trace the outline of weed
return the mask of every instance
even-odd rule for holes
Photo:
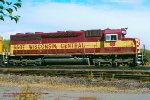
[[[90,81],[94,79],[94,75],[92,71],[91,70],[88,74],[88,78]]]
[[[35,91],[34,92],[28,84],[27,86],[25,86],[23,87],[21,92],[19,93],[13,93],[13,94],[12,97],[13,95],[13,100],[41,100],[42,97],[42,95],[43,93]],[[44,98],[42,99],[43,100],[44,100]]]
[[[98,79],[96,80],[101,81],[105,79],[104,77],[104,73],[100,73],[100,75]]]
[[[115,80],[115,76],[117,75],[113,74],[112,75],[111,80]]]

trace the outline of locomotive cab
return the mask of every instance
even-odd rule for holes
[[[126,37],[122,34],[122,30],[118,29],[108,29],[104,30],[104,31],[103,35],[104,39],[100,41],[104,41],[103,44],[104,42],[104,47],[108,47],[106,48],[113,47],[118,47],[119,43],[122,39],[124,37]],[[111,52],[111,51],[110,50],[110,52]]]
[[[122,28],[123,29],[107,29],[104,31],[105,41],[112,42],[110,41],[115,41],[113,42],[123,39],[121,38],[125,38],[126,32],[127,34],[126,29]]]
[[[145,49],[145,45],[141,51],[140,44],[140,39],[136,38],[125,38],[126,33],[127,35],[126,29],[127,31],[127,28],[124,28],[120,29],[107,29],[104,31],[104,35],[105,39],[104,46],[106,48],[110,48],[110,50],[106,52],[110,52],[112,54],[107,56],[111,56],[112,59],[112,63],[118,63],[115,65],[122,64],[122,65],[126,64],[130,66],[145,65],[146,63],[146,59],[144,53]]]

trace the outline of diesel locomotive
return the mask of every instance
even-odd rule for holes
[[[112,67],[128,65],[132,67],[135,66],[139,65],[143,65],[146,63],[146,59],[144,53],[144,49],[141,50],[140,45],[140,40],[137,38],[126,38],[127,30],[126,28],[123,28],[119,29],[108,29],[100,30],[102,29],[92,30],[68,31],[61,31],[45,33],[41,32],[29,33],[16,33],[15,35],[11,35],[10,38],[10,50],[5,50],[5,52],[3,52],[2,47],[2,37],[0,37],[0,48],[1,58],[0,60],[2,65],[21,66],[26,66],[31,65],[35,66],[58,65],[58,64],[63,65],[81,65],[86,64],[84,65],[106,66],[114,66]],[[6,52],[9,51],[11,52]]]

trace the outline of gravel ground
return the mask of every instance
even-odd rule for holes
[[[115,80],[111,81],[103,80],[97,82],[95,81],[90,81],[86,78],[78,78],[58,77],[54,77],[46,76],[48,77],[40,76],[26,76],[14,75],[4,74],[0,74],[0,100],[12,100],[14,96],[14,94],[12,97],[12,93],[23,93],[24,89],[26,89],[26,87],[30,87],[30,92],[41,93],[39,97],[41,98],[39,100],[49,100],[149,100],[150,96],[150,82],[143,82],[132,80]],[[9,94],[7,93],[11,93],[11,95]],[[4,94],[6,93],[7,95]]]
[[[126,93],[128,92],[124,93],[114,93],[107,91],[91,91],[75,90],[66,90],[50,89],[39,89],[42,91],[46,93],[49,93],[47,94],[40,95],[38,100],[149,100],[150,98],[150,94],[148,93]],[[0,100],[11,100],[15,98],[11,96],[5,96],[4,93],[21,93],[19,92],[23,89],[20,87],[13,87],[5,85],[0,85]]]

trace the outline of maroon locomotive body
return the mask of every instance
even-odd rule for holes
[[[83,64],[94,65],[92,64],[99,65],[110,65],[114,66],[125,65],[137,65],[138,63],[142,64],[143,63],[143,59],[141,57],[140,44],[140,40],[136,38],[125,38],[126,33],[127,33],[125,28],[121,28],[123,29],[111,29],[99,30],[101,29],[96,30],[92,30],[70,31],[62,31],[46,33],[41,32],[29,33],[18,33],[15,35],[11,35],[11,55],[9,58],[9,63],[15,65],[31,65],[29,64],[36,65],[42,65],[46,64],[51,65],[56,63],[59,62],[59,64]]]

